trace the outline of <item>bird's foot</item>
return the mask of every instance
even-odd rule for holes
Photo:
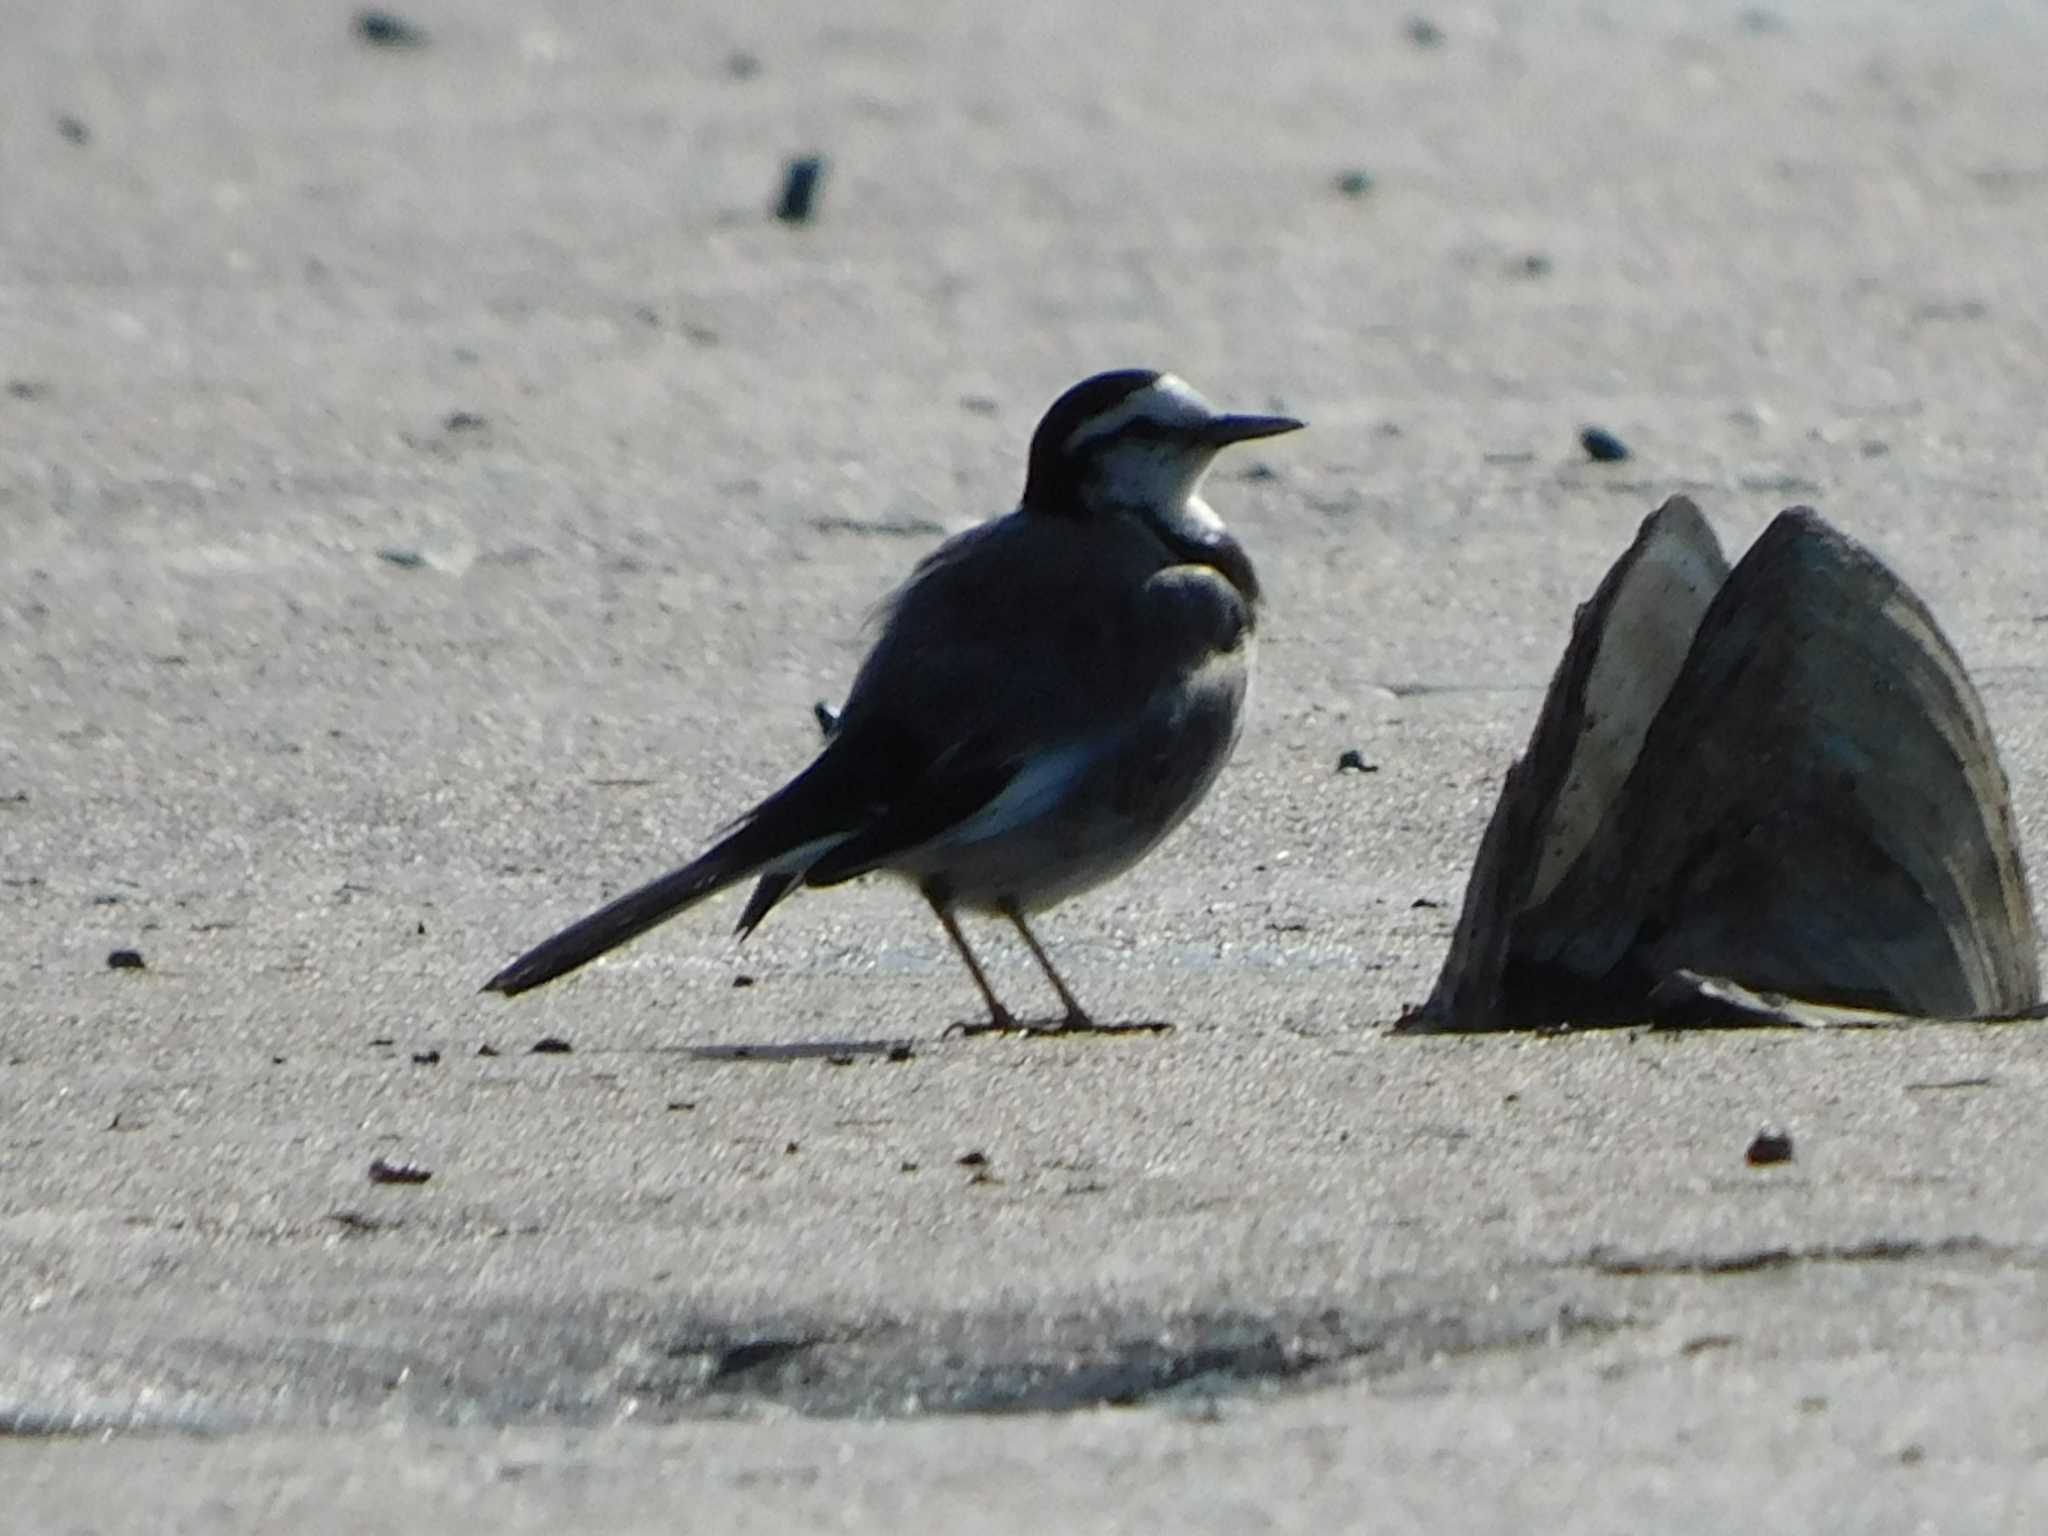
[[[956,1022],[948,1026],[941,1038],[970,1038],[993,1034],[1033,1033],[1035,1027],[1022,1023],[1006,1009],[998,1005],[988,1020],[980,1022]]]

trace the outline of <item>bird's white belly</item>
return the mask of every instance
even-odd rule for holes
[[[956,906],[994,911],[1011,902],[1028,911],[1049,907],[1128,870],[1179,825],[1207,793],[1237,742],[1249,680],[1247,646],[1219,655],[1156,694],[1141,715],[1107,738],[1065,744],[1034,759],[983,810],[892,864],[912,879],[942,881]]]

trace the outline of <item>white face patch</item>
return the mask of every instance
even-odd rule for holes
[[[1217,453],[1212,447],[1188,441],[1121,440],[1096,453],[1083,493],[1096,504],[1141,511],[1192,533],[1216,521],[1214,514],[1201,506],[1196,494]]]
[[[1166,518],[1186,536],[1198,538],[1221,527],[1214,514],[1192,500],[1217,451],[1192,435],[1219,415],[1205,399],[1178,377],[1166,374],[1078,428],[1064,446],[1070,455],[1100,441],[1085,483],[1088,496],[1108,505],[1142,509]],[[1159,433],[1128,432],[1137,422],[1155,425]]]

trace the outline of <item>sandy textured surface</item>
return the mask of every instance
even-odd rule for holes
[[[1429,987],[1489,803],[1581,599],[1653,504],[1687,490],[1736,550],[1783,504],[1806,500],[1884,553],[1933,605],[1978,679],[2007,757],[2028,854],[2048,859],[2043,252],[2048,250],[2048,20],[2026,5],[1451,5],[1428,46],[1390,6],[417,5],[428,47],[367,48],[341,6],[167,3],[6,6],[0,67],[0,1522],[25,1531],[849,1530],[2022,1531],[2048,1506],[2048,1037],[2028,1028],[1426,1041],[1385,1032]],[[715,906],[548,992],[507,1005],[474,988],[531,939],[676,859],[802,759],[859,655],[863,612],[939,536],[1010,503],[1036,414],[1072,378],[1134,361],[1174,367],[1223,404],[1301,413],[1316,430],[1242,454],[1212,487],[1273,594],[1253,725],[1208,807],[1152,862],[1041,925],[1080,992],[1106,1017],[1175,1021],[1163,1039],[942,1042],[973,994],[919,902],[881,883],[793,902],[743,949]],[[767,217],[787,156],[831,157],[815,223]],[[1742,1150],[1765,1121],[1794,1133],[1791,1164],[1751,1170]],[[1587,464],[1575,434],[1596,421],[1633,445],[1630,462]],[[989,935],[999,986],[1036,999],[1028,960]],[[372,1157],[431,1167],[426,1185],[371,1185]]]

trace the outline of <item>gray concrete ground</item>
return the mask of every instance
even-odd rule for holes
[[[1807,500],[1890,558],[1940,614],[1985,692],[2037,864],[2048,814],[2041,525],[2048,20],[2029,5],[1448,5],[1419,40],[1403,6],[659,6],[413,5],[427,47],[369,48],[342,7],[161,3],[0,9],[0,1473],[10,1530],[843,1530],[2022,1531],[2048,1506],[2047,1038],[2029,1027],[1415,1041],[1385,1027],[1429,987],[1490,800],[1581,598],[1654,503],[1687,489],[1737,549],[1783,504]],[[1224,467],[1212,497],[1258,557],[1274,601],[1251,731],[1208,808],[1147,866],[1042,925],[1075,983],[1105,1016],[1175,1022],[1164,1038],[942,1041],[973,995],[918,901],[881,883],[797,901],[738,949],[725,906],[695,913],[576,980],[507,1006],[474,987],[526,942],[677,857],[801,760],[860,652],[862,613],[940,535],[1009,504],[1039,409],[1080,373],[1138,361],[1176,368],[1223,403],[1301,412],[1316,428]],[[814,224],[767,218],[786,156],[831,156]],[[1751,1170],[1742,1149],[1765,1121],[1794,1133],[1792,1163]],[[1594,421],[1633,445],[1628,463],[1586,464],[1574,437]],[[1032,997],[1029,962],[990,935],[1002,987]],[[373,1157],[431,1167],[426,1185],[371,1185]]]

